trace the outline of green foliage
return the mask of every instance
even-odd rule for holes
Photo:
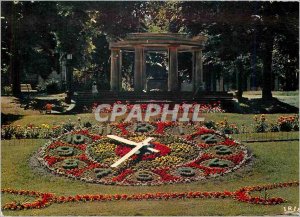
[[[3,86],[2,92],[1,90],[2,95],[11,95],[12,94],[12,90],[11,86],[10,86],[6,85],[8,86]]]
[[[58,153],[59,156],[72,156],[74,153],[74,148],[67,146],[61,146],[56,149]]]
[[[178,170],[179,174],[183,176],[190,177],[194,176],[195,174],[195,170],[189,167],[179,167]]]
[[[96,172],[96,177],[98,178],[102,178],[110,174],[111,172],[112,174],[112,170],[108,168],[109,169],[105,168],[98,168],[94,169],[95,174]]]
[[[216,86],[215,82],[209,82],[223,75],[225,83],[229,84],[228,89],[238,89],[240,96],[245,88],[246,76],[251,75],[252,84],[264,86],[264,95],[270,92],[272,87],[263,81],[268,81],[272,73],[278,75],[280,83],[284,90],[294,90],[298,88],[297,76],[299,63],[298,50],[298,33],[299,5],[295,2],[211,2],[189,1],[179,2],[175,1],[127,2],[20,2],[13,2],[7,1],[2,3],[1,8],[2,15],[1,36],[2,54],[1,69],[2,87],[13,83],[14,93],[16,84],[21,82],[25,75],[30,73],[45,78],[54,70],[59,71],[62,62],[70,52],[74,58],[67,64],[75,74],[74,87],[86,90],[91,88],[89,81],[97,80],[98,90],[109,89],[110,53],[108,45],[110,41],[122,38],[131,32],[164,32],[185,33],[190,36],[205,34],[208,38],[204,52],[204,69],[207,73],[207,88]],[[133,60],[129,58],[124,64],[123,70],[125,79],[124,90],[131,90],[130,77],[134,69],[128,62]],[[180,68],[187,69],[191,64],[185,60]],[[159,63],[166,62],[162,59]]]
[[[153,177],[152,173],[151,173],[147,171],[137,171],[139,172],[135,173],[135,176],[137,180],[142,181],[150,181],[154,178]]]
[[[215,129],[213,130],[218,129],[216,127],[216,123],[214,121],[208,120],[210,121],[205,121],[204,124],[204,126],[208,128],[209,129]]]
[[[223,168],[224,167],[228,167],[229,165],[228,166],[228,161],[219,159],[217,158],[213,159],[207,164],[211,167],[219,167]]]
[[[228,146],[220,145],[215,147],[216,151],[216,154],[223,155],[233,154],[232,153],[231,147],[230,149]]]
[[[254,122],[255,120],[254,128],[254,132],[259,133],[267,132],[269,126],[266,120],[265,115],[262,114],[260,117],[254,116]]]
[[[67,159],[63,161],[62,167],[65,169],[73,169],[78,168],[79,161],[75,159]]]
[[[47,93],[51,94],[58,93],[60,89],[59,86],[58,81],[52,79],[52,80],[46,82],[46,85],[45,83]]]

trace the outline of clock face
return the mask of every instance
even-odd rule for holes
[[[156,185],[168,183],[188,182],[200,180],[225,174],[234,171],[246,163],[249,155],[246,147],[212,130],[206,128],[196,127],[193,132],[186,135],[181,135],[180,130],[178,130],[176,124],[164,125],[163,130],[156,124],[144,124],[140,123],[137,125],[130,124],[117,126],[109,126],[109,132],[94,133],[98,130],[88,130],[74,131],[64,135],[48,143],[39,151],[38,156],[39,161],[54,173],[63,175],[68,177],[80,179],[84,181],[105,184],[132,185]],[[191,131],[187,126],[183,126],[187,133]]]

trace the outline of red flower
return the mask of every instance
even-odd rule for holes
[[[112,179],[113,182],[120,182],[124,180],[129,174],[133,173],[133,170],[129,169],[127,169],[125,170],[117,176]]]
[[[92,140],[95,141],[101,139],[101,136],[99,135],[94,134],[92,135],[91,136]]]
[[[62,159],[52,156],[48,156],[48,155],[44,157],[45,160],[49,166],[51,166],[57,162],[61,160]]]
[[[161,175],[159,176],[163,179],[162,180],[167,182],[168,181],[175,181],[181,178],[174,176],[173,176],[168,173],[168,170],[170,169],[165,169],[165,168],[163,169],[157,169],[153,171],[155,173],[159,175]]]
[[[235,142],[235,141],[228,138],[226,138],[223,142],[219,143],[222,145],[229,146],[236,146],[239,144]]]

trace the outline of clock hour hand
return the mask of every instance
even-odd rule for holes
[[[122,163],[137,152],[137,151],[145,145],[142,144],[140,144],[138,145],[125,155],[113,164],[112,163],[111,167],[116,167]]]
[[[117,141],[130,145],[136,146],[140,144],[141,143],[137,143],[133,141],[128,140],[118,136],[114,135],[108,135],[106,136]],[[150,141],[154,139],[155,138],[150,137],[146,139],[142,142],[145,145],[149,143]],[[150,147],[147,147],[147,149],[153,152],[157,152],[155,153],[159,152],[159,151]]]

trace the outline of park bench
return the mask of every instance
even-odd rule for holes
[[[37,90],[32,89],[31,84],[20,84],[21,88],[21,93],[37,93]]]

